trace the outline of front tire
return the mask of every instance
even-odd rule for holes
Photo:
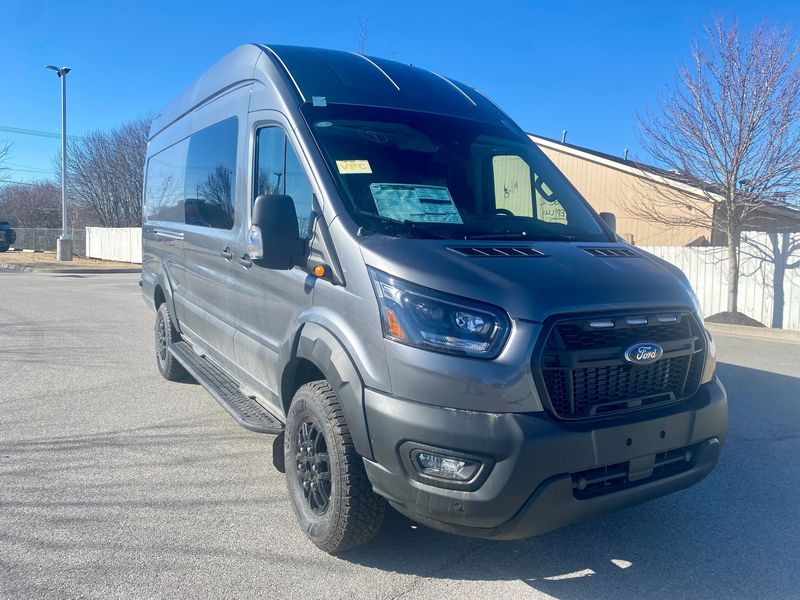
[[[174,343],[181,341],[181,337],[174,325],[166,303],[162,303],[158,308],[155,325],[155,350],[157,367],[164,378],[170,381],[185,381],[188,377],[188,373],[169,351],[169,347]]]
[[[372,540],[381,528],[386,510],[386,501],[373,492],[361,459],[354,447],[347,422],[337,396],[327,381],[321,380],[305,384],[296,392],[288,414],[284,442],[284,450],[288,490],[298,522],[311,541],[323,551],[333,554],[365,544]]]

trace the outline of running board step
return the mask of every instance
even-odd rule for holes
[[[169,351],[194,379],[204,387],[231,415],[242,427],[255,432],[271,434],[279,434],[283,432],[285,426],[253,398],[246,396],[240,392],[237,383],[211,362],[202,357],[198,356],[187,342],[181,341],[170,345]]]

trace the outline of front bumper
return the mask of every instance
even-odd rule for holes
[[[363,462],[375,490],[410,518],[439,529],[464,535],[505,539],[513,539],[533,536],[615,509],[645,501],[695,484],[715,467],[727,428],[727,401],[724,389],[717,379],[701,387],[693,398],[677,405],[591,422],[562,423],[543,413],[524,414],[475,412],[444,408],[397,399],[366,389],[365,404],[367,422],[375,460]],[[467,454],[487,457],[493,465],[482,485],[472,491],[440,488],[414,479],[408,471],[399,452],[409,441]],[[577,491],[577,482],[585,472],[596,474],[599,466],[625,470],[624,485],[610,486],[588,497]],[[651,469],[662,457],[676,455],[675,449],[691,448],[690,459],[667,469]]]

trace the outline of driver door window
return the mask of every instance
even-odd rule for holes
[[[275,126],[260,128],[257,133],[254,197],[264,194],[285,194],[292,197],[297,215],[300,237],[309,240],[311,232],[310,228],[313,192],[307,175],[283,129]]]

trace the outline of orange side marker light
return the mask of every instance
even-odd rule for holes
[[[391,309],[386,309],[385,313],[386,317],[388,332],[394,337],[398,339],[403,340],[406,338],[405,334],[397,318],[394,313]]]

